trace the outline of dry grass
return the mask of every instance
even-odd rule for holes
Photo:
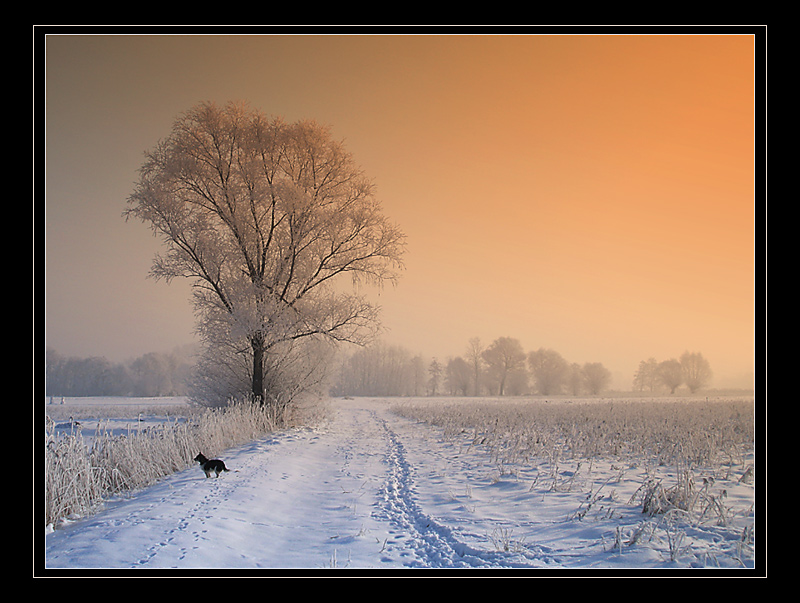
[[[250,403],[242,402],[220,409],[206,410],[201,413],[191,413],[187,420],[166,421],[157,427],[130,430],[126,435],[115,435],[99,427],[92,437],[84,437],[79,427],[64,433],[55,429],[55,422],[48,417],[46,431],[45,473],[46,477],[46,525],[57,523],[61,519],[77,515],[82,516],[93,512],[102,501],[112,495],[149,485],[163,477],[193,464],[193,458],[200,450],[211,457],[228,448],[245,443],[286,425],[289,417],[279,416],[271,409],[262,409]]]
[[[480,447],[488,452],[501,476],[517,465],[550,467],[553,490],[568,491],[582,464],[590,468],[592,463],[602,459],[643,467],[655,476],[657,467],[669,466],[677,468],[678,482],[667,486],[654,477],[641,485],[636,497],[648,515],[660,515],[674,509],[699,513],[706,518],[713,516],[725,522],[724,507],[719,499],[710,495],[709,482],[696,489],[693,471],[699,467],[716,467],[727,480],[734,467],[742,468],[747,454],[754,446],[753,399],[729,399],[708,401],[702,399],[662,400],[595,400],[579,402],[530,399],[484,400],[458,399],[433,401],[417,400],[396,404],[393,410],[401,415],[440,427],[443,438],[465,442],[467,447]],[[570,478],[559,477],[559,463],[578,464]],[[741,479],[749,479],[755,469],[748,467]]]
[[[457,399],[453,401],[412,401],[395,405],[393,409],[399,414],[441,427],[446,438],[470,434],[472,445],[481,445],[489,450],[496,462],[509,465],[539,458],[585,459],[610,458],[660,465],[742,464],[745,451],[752,449],[754,438],[753,401],[745,399],[713,400],[686,399],[670,401],[632,400],[595,400],[579,402],[530,399],[484,400]]]
[[[438,427],[437,432],[462,454],[475,450],[487,454],[493,477],[509,476],[511,482],[532,480],[529,490],[542,514],[553,508],[543,504],[548,493],[555,493],[554,506],[570,494],[580,502],[574,511],[563,516],[568,520],[616,528],[609,546],[620,553],[638,544],[660,552],[666,561],[688,563],[694,567],[754,563],[754,505],[739,486],[754,484],[754,402],[752,398],[615,399],[547,400],[538,398],[462,399],[416,399],[396,403],[392,408],[397,414]],[[489,537],[498,549],[507,550],[512,546],[511,527]],[[702,540],[711,532],[717,534],[713,542]],[[737,491],[729,500],[728,490]],[[517,526],[525,534],[525,525]]]

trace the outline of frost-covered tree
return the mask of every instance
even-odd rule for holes
[[[662,383],[658,361],[654,358],[650,358],[646,361],[640,361],[638,368],[634,376],[634,390],[641,391],[647,390],[654,393]]]
[[[263,402],[270,377],[267,372],[287,346],[315,338],[362,343],[370,339],[378,325],[377,308],[364,297],[342,287],[343,277],[380,284],[397,279],[404,247],[404,234],[383,215],[374,187],[341,144],[333,139],[328,129],[308,120],[290,124],[267,116],[242,104],[202,103],[176,119],[170,135],[147,153],[125,215],[147,222],[164,243],[166,251],[155,258],[151,276],[168,281],[180,276],[191,280],[199,333],[207,348],[226,349],[226,359],[241,377],[241,363],[247,365],[249,383],[238,389]]]
[[[585,363],[582,368],[582,372],[584,379],[584,383],[588,392],[594,395],[598,394],[607,387],[611,380],[611,372],[598,361],[593,363]]]
[[[677,389],[683,382],[683,370],[679,361],[673,358],[659,363],[658,368],[659,376],[663,384],[669,389],[671,394],[674,394]]]
[[[566,382],[569,372],[570,365],[556,350],[541,348],[531,352],[528,357],[528,361],[535,385],[536,389],[540,394],[549,395],[561,393],[563,387]]]
[[[503,396],[506,392],[506,387],[513,378],[517,376],[517,382],[525,380],[525,352],[520,342],[516,339],[508,337],[500,337],[494,341],[482,352],[482,357],[487,366],[487,376],[497,387],[498,395]]]
[[[585,377],[583,369],[578,363],[571,363],[566,371],[566,375],[564,380],[565,384],[566,392],[573,395],[578,395],[583,391],[585,383]]]
[[[429,392],[431,396],[437,396],[443,370],[441,365],[435,357],[428,366],[429,380]]]
[[[680,361],[683,377],[683,381],[690,390],[691,393],[695,393],[699,389],[703,388],[710,382],[712,375],[710,364],[701,353],[690,353],[688,351],[681,355]]]
[[[446,381],[451,395],[459,395],[466,396],[469,392],[472,380],[471,369],[467,361],[460,357],[456,357],[449,360],[446,367]]]
[[[480,395],[481,389],[481,376],[483,372],[484,361],[482,356],[484,349],[479,337],[474,337],[469,340],[466,355],[466,359],[470,366],[471,378],[471,395],[476,396]]]

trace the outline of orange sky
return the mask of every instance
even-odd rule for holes
[[[602,361],[626,387],[640,359],[676,357],[688,349],[708,357],[720,386],[753,369],[755,205],[754,174],[754,75],[755,45],[750,35],[212,36],[148,36],[54,36],[47,39],[47,343],[64,353],[118,358],[171,347],[189,339],[192,323],[185,285],[154,283],[144,278],[157,246],[145,227],[119,218],[145,150],[167,134],[175,115],[200,101],[244,99],[263,111],[291,120],[308,117],[330,125],[376,184],[386,211],[408,234],[407,269],[398,287],[380,293],[387,340],[439,359],[463,353],[469,338],[517,337],[528,350],[551,346],[572,362]]]

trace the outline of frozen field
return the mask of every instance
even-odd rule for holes
[[[46,414],[55,421],[57,429],[67,429],[71,428],[70,421],[78,422],[85,435],[101,426],[109,425],[111,429],[125,429],[133,427],[160,425],[166,420],[183,419],[194,412],[185,397],[131,398],[117,397],[70,397],[70,398],[46,398]]]
[[[282,431],[227,451],[222,455],[231,472],[208,480],[197,466],[172,474],[152,486],[108,502],[95,516],[67,521],[46,535],[36,554],[47,569],[130,570],[134,569],[295,570],[356,570],[361,571],[419,569],[592,570],[653,571],[700,568],[746,572],[755,568],[755,481],[744,472],[755,464],[752,450],[738,463],[693,469],[695,504],[691,513],[643,514],[642,486],[655,476],[669,486],[684,477],[677,467],[603,460],[562,459],[557,463],[521,459],[512,465],[498,462],[498,456],[476,443],[469,432],[453,434],[391,411],[392,399],[331,400],[329,419],[317,427]],[[176,417],[184,406],[180,399],[153,405],[174,407]]]
[[[55,433],[64,434],[76,432],[79,426],[81,435],[88,441],[99,429],[113,436],[124,436],[133,431],[161,426],[165,423],[184,422],[197,411],[191,407],[185,397],[132,398],[110,397],[46,398],[46,414],[53,420]]]

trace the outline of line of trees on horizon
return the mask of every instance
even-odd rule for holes
[[[653,358],[641,361],[633,379],[634,390],[654,392],[669,390],[673,395],[679,386],[684,385],[693,393],[707,386],[713,375],[710,364],[701,353],[687,351],[678,359],[674,358],[660,362]]]
[[[342,396],[407,396],[446,395],[461,396],[542,394],[546,395],[567,394],[598,394],[607,389],[611,381],[611,372],[599,362],[576,363],[567,361],[558,351],[544,348],[526,352],[519,340],[511,337],[500,337],[485,347],[478,337],[470,339],[463,355],[452,357],[443,362],[435,358],[427,362],[420,354],[415,355],[402,347],[381,342],[355,351],[342,362],[331,388],[331,394]]]
[[[519,341],[510,337],[500,337],[485,347],[478,338],[470,339],[464,353],[441,362],[436,358],[429,360],[402,347],[379,341],[369,346],[359,348],[339,361],[338,366],[329,371],[329,392],[336,396],[461,396],[542,394],[597,395],[608,389],[612,375],[600,362],[570,363],[556,350],[541,348],[526,353]],[[51,397],[127,396],[132,397],[193,396],[198,366],[195,346],[184,346],[167,353],[150,352],[125,362],[112,362],[103,357],[85,357],[65,356],[50,348],[46,349],[46,396]],[[709,362],[699,353],[687,351],[677,359],[658,361],[654,358],[641,361],[633,378],[633,391],[656,393],[666,391],[673,394],[684,385],[692,394],[708,385],[713,374]]]
[[[450,358],[444,363],[435,358],[429,361],[419,354],[413,355],[403,347],[379,342],[367,347],[359,348],[342,362],[332,378],[331,393],[335,395],[406,396],[449,395],[516,395],[529,392],[529,374],[524,370],[525,354],[508,338],[502,338],[484,351],[477,340],[471,340],[467,355]],[[168,353],[150,352],[125,362],[113,362],[101,356],[80,357],[63,355],[53,349],[46,349],[46,397],[71,397],[127,396],[133,397],[192,396],[194,387],[192,377],[196,374],[197,358],[193,350],[186,346]],[[539,374],[541,393],[553,393],[557,378],[550,374],[558,365],[557,353],[531,353],[540,359]],[[570,393],[578,393],[576,385],[581,367],[572,367]],[[515,356],[522,361],[522,365],[515,365]]]
[[[112,362],[103,357],[88,357],[66,356],[50,348],[46,348],[45,387],[47,397],[86,397],[109,396],[146,397],[181,396],[188,395],[190,379],[195,367],[194,346],[185,346],[166,353],[150,352],[126,362]]]

